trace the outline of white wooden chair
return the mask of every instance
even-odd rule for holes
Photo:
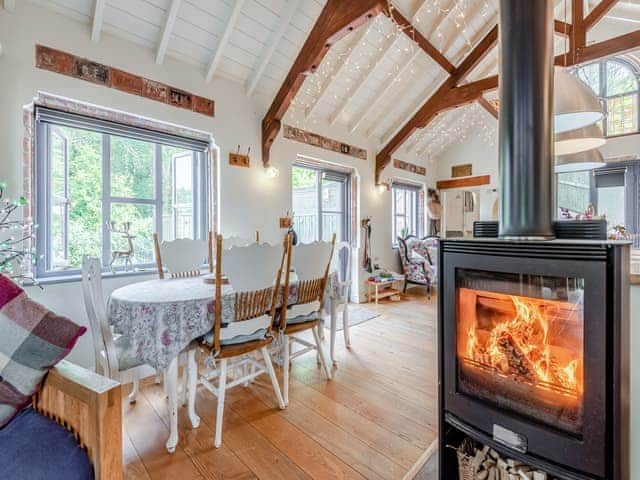
[[[283,393],[285,404],[288,404],[289,376],[290,361],[312,350],[316,350],[327,378],[332,379],[331,370],[322,346],[321,335],[321,329],[324,295],[335,244],[335,233],[331,242],[315,242],[292,247],[290,235],[287,239],[288,251],[285,274],[283,297],[283,305],[281,309],[278,326],[280,335],[282,339],[282,353],[284,357],[283,373],[284,377]],[[290,285],[290,273],[292,264],[295,269],[297,280],[297,296],[296,303],[288,306],[288,300]],[[314,344],[295,335],[311,329],[314,339]],[[305,347],[300,350],[292,352],[293,343],[297,343]]]
[[[336,290],[336,296],[331,299],[331,321],[330,356],[333,363],[336,363],[334,354],[337,323],[338,314],[342,314],[342,318],[345,347],[350,349],[351,345],[349,327],[349,303],[351,284],[351,261],[352,257],[351,246],[348,242],[340,242],[336,245],[332,260],[331,272],[338,274],[338,282]]]
[[[139,380],[156,374],[156,370],[151,366],[144,364],[128,353],[129,349],[128,338],[124,336],[114,336],[108,323],[102,286],[102,269],[100,260],[84,256],[82,267],[82,285],[85,305],[89,319],[93,339],[96,369],[98,374],[106,376],[123,384],[133,383],[133,389],[128,398],[131,404],[135,402],[139,389]]]
[[[160,242],[157,234],[153,234],[156,261],[159,277],[165,279],[165,267],[172,278],[180,278],[198,276],[202,274],[203,265],[207,264],[209,273],[213,272],[212,232],[208,234],[208,240],[180,239]]]
[[[160,242],[157,233],[153,234],[155,254],[159,278],[165,279],[165,269],[171,278],[181,278],[196,277],[208,272],[213,273],[213,235],[210,231],[206,240],[184,238]],[[187,367],[187,371],[182,373],[180,403],[184,406],[187,401],[187,390],[190,386],[188,368],[196,368],[195,361],[196,347],[187,349],[187,360],[182,353],[180,359],[180,365]],[[159,373],[156,379],[156,383],[160,383]],[[165,388],[172,388],[166,384]]]
[[[216,236],[216,294],[214,328],[212,332],[206,336],[203,346],[211,352],[211,356],[219,363],[219,368],[205,373],[199,377],[199,382],[217,398],[217,412],[214,445],[219,448],[222,442],[222,428],[226,390],[242,384],[247,386],[249,382],[265,372],[269,375],[280,409],[285,407],[268,348],[273,340],[272,329],[280,287],[285,256],[285,247],[254,243],[249,246],[224,249],[222,236]],[[234,292],[223,299],[222,288],[223,280],[222,275],[223,270]],[[233,308],[233,320],[224,325],[222,315],[223,309]],[[191,411],[195,400],[195,389],[190,388],[188,404]],[[252,355],[261,352],[262,362]],[[228,379],[230,372],[233,378]],[[213,382],[217,377],[217,385]]]
[[[256,230],[255,237],[254,239],[246,237],[237,236],[233,235],[228,237],[223,237],[222,249],[229,249],[233,247],[243,247],[251,245],[255,243],[260,243],[260,235],[258,230]]]

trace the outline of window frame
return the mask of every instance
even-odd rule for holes
[[[591,170],[585,170],[590,173],[589,192],[589,203],[592,203],[598,213],[598,196],[597,177],[602,177],[613,174],[624,174],[625,199],[624,203],[625,219],[625,226],[628,232],[632,234],[634,243],[633,248],[640,248],[640,237],[637,236],[640,231],[640,205],[637,200],[640,195],[640,160],[630,160],[628,161],[618,161],[597,169]],[[556,201],[557,204],[557,192],[559,188],[559,178],[557,173],[555,179]],[[556,210],[559,206],[560,205],[556,205]]]
[[[596,93],[602,104],[604,112],[604,118],[602,122],[602,127],[604,138],[612,138],[636,134],[640,133],[640,72],[636,66],[631,62],[621,57],[604,58],[594,62],[587,63],[578,67],[576,71],[576,76],[591,88],[593,88],[578,75],[579,70],[595,65],[598,65],[598,73],[599,91]],[[609,113],[608,106],[608,100],[619,98],[636,94],[636,130],[617,134],[609,134],[608,129],[608,117]],[[630,70],[636,78],[636,90],[626,92],[613,95],[607,95],[607,65],[610,63],[617,63],[622,65]]]
[[[342,220],[343,238],[336,238],[336,242],[351,242],[350,214],[351,210],[351,199],[349,193],[351,189],[351,173],[349,173],[322,167],[307,164],[303,162],[294,162],[291,169],[296,168],[311,170],[316,172],[316,182],[317,208],[316,214],[318,226],[318,241],[322,241],[324,233],[323,228],[324,213],[342,215]],[[322,196],[324,187],[323,183],[325,179],[331,181],[342,183],[342,192],[343,198],[341,202],[345,211],[327,210],[323,209],[323,200]],[[294,189],[291,184],[291,197],[293,202]],[[295,218],[295,211],[292,216]]]
[[[162,146],[181,148],[192,151],[193,199],[193,237],[199,239],[205,239],[209,228],[209,219],[207,201],[209,197],[209,178],[208,145],[188,139],[120,124],[64,112],[59,112],[61,120],[58,124],[55,120],[56,112],[45,108],[45,119],[41,119],[36,108],[35,135],[35,170],[34,217],[38,226],[36,233],[36,250],[42,254],[42,258],[38,258],[34,267],[35,278],[40,280],[77,277],[81,272],[81,268],[53,268],[51,226],[52,195],[51,174],[51,131],[61,127],[66,127],[95,132],[101,136],[102,207],[101,212],[102,227],[101,234],[101,260],[103,272],[108,272],[111,259],[112,238],[108,226],[111,216],[111,208],[113,204],[151,205],[153,209],[154,229],[162,240],[163,236]],[[111,189],[111,137],[119,137],[143,141],[151,144],[153,149],[153,199],[121,197],[113,195]],[[156,263],[152,262],[136,263],[134,273],[147,274],[156,270]],[[68,234],[69,175],[68,141],[67,139],[67,157],[65,169],[65,186],[67,193],[67,238]],[[122,271],[123,267],[119,265],[114,269]],[[203,146],[195,151],[192,146]],[[68,240],[64,246],[68,252]],[[66,123],[65,118],[72,119]]]
[[[407,213],[407,202],[406,193],[409,192],[413,195],[415,199],[413,207],[414,211],[412,217],[413,227],[415,228],[410,229],[409,235],[420,236],[420,210],[419,206],[420,198],[420,192],[423,187],[397,182],[399,183],[393,182],[391,188],[391,199],[392,207],[391,211],[392,217],[392,246],[397,249],[398,243],[397,239],[400,234],[397,230],[396,219],[398,217],[408,218],[409,214]],[[403,191],[405,196],[404,202],[405,206],[405,214],[398,214],[396,211],[396,194],[399,190]]]

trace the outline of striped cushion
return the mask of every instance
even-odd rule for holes
[[[7,424],[23,407],[30,403],[31,397],[37,390],[48,369],[67,356],[79,337],[86,332],[86,328],[77,325],[66,318],[55,314],[36,302],[30,299],[22,289],[7,277],[0,274],[0,428]]]

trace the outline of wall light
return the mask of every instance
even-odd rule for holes
[[[382,182],[381,182],[376,185],[378,192],[382,193],[391,190],[391,182],[386,182],[388,183]]]
[[[275,178],[279,176],[280,172],[277,168],[273,166],[270,166],[265,169],[265,172],[268,178]]]

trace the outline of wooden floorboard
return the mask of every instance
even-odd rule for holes
[[[407,473],[436,437],[437,427],[435,297],[428,301],[424,296],[409,293],[402,302],[386,302],[361,306],[378,313],[378,317],[351,328],[352,349],[345,349],[342,331],[337,334],[334,379],[327,382],[312,353],[296,359],[292,367],[289,408],[279,411],[269,379],[263,375],[247,388],[241,386],[228,391],[223,426],[223,446],[219,449],[212,447],[215,427],[216,398],[200,386],[196,407],[202,421],[199,428],[192,430],[184,407],[179,410],[180,440],[175,454],[168,454],[164,447],[168,434],[167,402],[161,385],[156,385],[150,380],[143,383],[137,404],[131,406],[123,396],[123,438],[125,478],[129,480],[252,479],[400,479]],[[325,347],[328,353],[328,329]]]

